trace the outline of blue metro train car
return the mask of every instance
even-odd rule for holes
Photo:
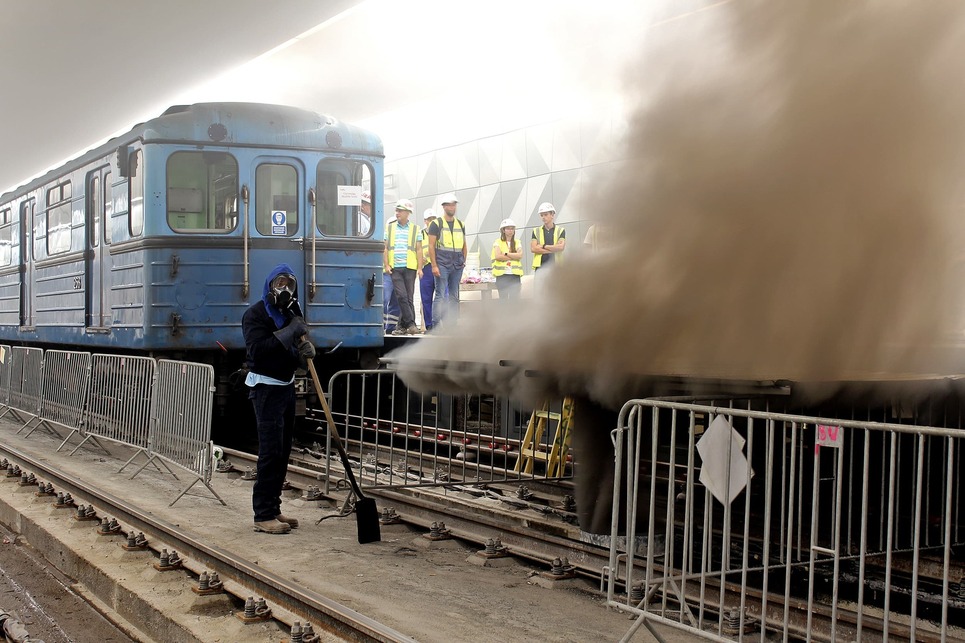
[[[299,280],[299,300],[315,344],[321,349],[336,347],[355,362],[379,351],[383,343],[381,270],[383,245],[382,184],[383,147],[377,135],[324,115],[291,107],[245,103],[209,103],[175,107],[0,198],[0,343],[170,356],[215,364],[223,372],[240,364],[244,346],[240,321],[247,306],[261,298],[266,275],[278,262],[292,265]],[[360,193],[371,194],[371,214],[362,211]]]

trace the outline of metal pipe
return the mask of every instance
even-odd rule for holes
[[[312,301],[316,293],[317,287],[316,253],[317,229],[316,194],[314,188],[309,188],[308,193],[308,199],[312,209],[312,215],[310,223],[312,231],[311,258],[311,280],[309,290],[309,300]]]
[[[243,222],[243,265],[244,273],[242,295],[243,299],[247,299],[249,295],[249,216],[249,189],[247,184],[243,184],[241,192],[245,212]]]

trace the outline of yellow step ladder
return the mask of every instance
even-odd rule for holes
[[[565,472],[567,456],[570,444],[570,432],[572,428],[573,410],[573,398],[564,396],[560,414],[549,411],[550,401],[545,401],[541,408],[534,410],[529,421],[525,435],[520,446],[520,454],[514,469],[514,472],[532,474],[535,460],[546,462],[546,477],[561,477]],[[542,449],[542,438],[550,421],[558,423],[549,453]]]

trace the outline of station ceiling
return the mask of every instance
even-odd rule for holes
[[[86,0],[79,2],[56,0],[0,0],[0,91],[3,97],[0,109],[0,194],[83,150],[163,110],[188,88],[205,82],[263,54],[358,4],[360,0],[163,0]]]

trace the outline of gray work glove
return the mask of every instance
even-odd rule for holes
[[[280,341],[285,348],[291,350],[296,344],[296,340],[304,335],[308,333],[308,327],[302,317],[294,317],[287,326],[274,332],[275,337]]]
[[[302,343],[297,346],[297,350],[300,357],[306,360],[314,358],[316,354],[316,350],[312,343],[306,339],[302,341]]]

